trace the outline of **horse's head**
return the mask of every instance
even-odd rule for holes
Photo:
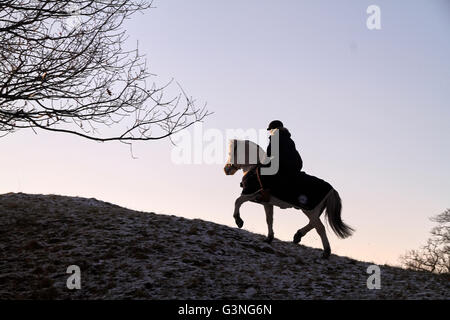
[[[234,175],[237,171],[241,169],[237,166],[233,164],[229,163],[227,163],[224,168],[224,171],[226,175]]]
[[[258,164],[263,162],[262,159],[265,159],[266,155],[263,149],[255,143],[251,141],[245,140],[238,140],[234,139],[230,140],[229,147],[228,160],[224,168],[225,175],[234,175],[238,170],[242,169],[245,171],[254,166]]]

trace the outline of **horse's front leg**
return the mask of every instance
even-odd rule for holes
[[[273,240],[274,239],[273,222],[273,215],[274,209],[273,205],[264,205],[264,207],[266,215],[266,220],[268,227],[268,236],[266,240],[264,241],[270,244]]]
[[[235,204],[234,214],[233,216],[238,227],[238,228],[242,228],[244,224],[244,221],[241,219],[240,214],[240,208],[244,202],[255,200],[257,196],[257,194],[253,194],[251,195],[242,195],[238,198],[236,199]]]

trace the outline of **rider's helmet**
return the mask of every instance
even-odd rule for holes
[[[270,123],[268,128],[266,129],[269,131],[275,129],[279,129],[285,126],[283,124],[280,120],[275,120]]]

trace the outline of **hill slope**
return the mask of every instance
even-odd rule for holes
[[[381,290],[368,290],[366,284],[368,263],[333,255],[327,262],[319,258],[322,251],[291,243],[275,240],[271,246],[263,242],[264,236],[204,221],[133,211],[92,199],[20,194],[0,195],[0,299],[129,299],[340,299],[355,298],[359,299],[450,298],[450,289],[448,278],[431,274],[415,272],[387,266],[381,266]],[[69,265],[78,265],[81,269],[81,290],[70,291],[65,287],[68,276],[65,271]]]

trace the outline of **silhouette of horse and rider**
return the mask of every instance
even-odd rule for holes
[[[269,233],[266,242],[271,243],[274,237],[273,226],[273,207],[277,206],[283,209],[292,208],[302,210],[309,219],[309,223],[304,227],[298,230],[294,237],[294,242],[299,243],[302,237],[315,228],[321,238],[324,249],[323,258],[329,258],[331,251],[324,226],[320,219],[320,215],[325,211],[331,228],[339,238],[346,238],[352,235],[354,230],[343,222],[341,218],[341,200],[337,191],[327,182],[316,177],[309,175],[302,171],[303,162],[289,131],[279,119],[270,123],[267,129],[270,133],[269,142],[266,153],[259,145],[247,140],[231,140],[229,147],[229,157],[224,169],[226,175],[233,175],[242,168],[244,175],[241,184],[243,190],[241,195],[235,202],[234,218],[238,227],[242,228],[244,223],[240,216],[239,210],[243,203],[249,201],[258,203],[264,206]],[[256,155],[257,161],[253,161]]]

